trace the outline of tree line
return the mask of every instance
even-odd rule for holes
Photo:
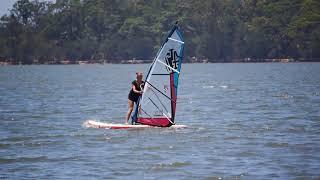
[[[185,56],[187,61],[194,59],[206,59],[212,62],[230,62],[245,59],[257,59],[290,58],[301,60],[317,60],[320,56],[320,1],[316,0],[185,0],[62,0],[50,1],[28,0],[18,0],[7,14],[3,15],[0,19],[0,61],[21,62],[25,64],[36,62],[43,63],[47,61],[66,60],[74,61],[81,60],[93,62],[103,60],[115,62],[125,59],[153,59],[163,39],[175,21],[179,20],[185,39]]]

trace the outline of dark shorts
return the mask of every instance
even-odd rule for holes
[[[139,96],[138,96],[133,93],[129,93],[128,98],[130,100],[134,102],[137,102],[139,98]]]

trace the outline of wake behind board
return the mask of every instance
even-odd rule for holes
[[[85,127],[92,128],[96,128],[113,129],[134,129],[151,128],[163,128],[165,127],[161,127],[146,125],[138,125],[124,124],[120,124],[108,123],[100,122],[93,120],[87,120],[84,124]],[[166,128],[185,128],[188,126],[184,125],[173,125],[169,127]]]

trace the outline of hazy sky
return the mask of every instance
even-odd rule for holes
[[[0,16],[1,16],[9,12],[9,9],[12,9],[13,4],[18,0],[0,0]],[[56,2],[53,0],[46,0],[47,1],[51,1]],[[45,0],[41,0],[44,1],[45,1]]]
[[[1,16],[9,12],[8,9],[11,9],[13,5],[17,0],[0,0],[0,16]]]

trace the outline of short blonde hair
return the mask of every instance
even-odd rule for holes
[[[141,72],[136,72],[136,76],[143,76],[143,73]]]

